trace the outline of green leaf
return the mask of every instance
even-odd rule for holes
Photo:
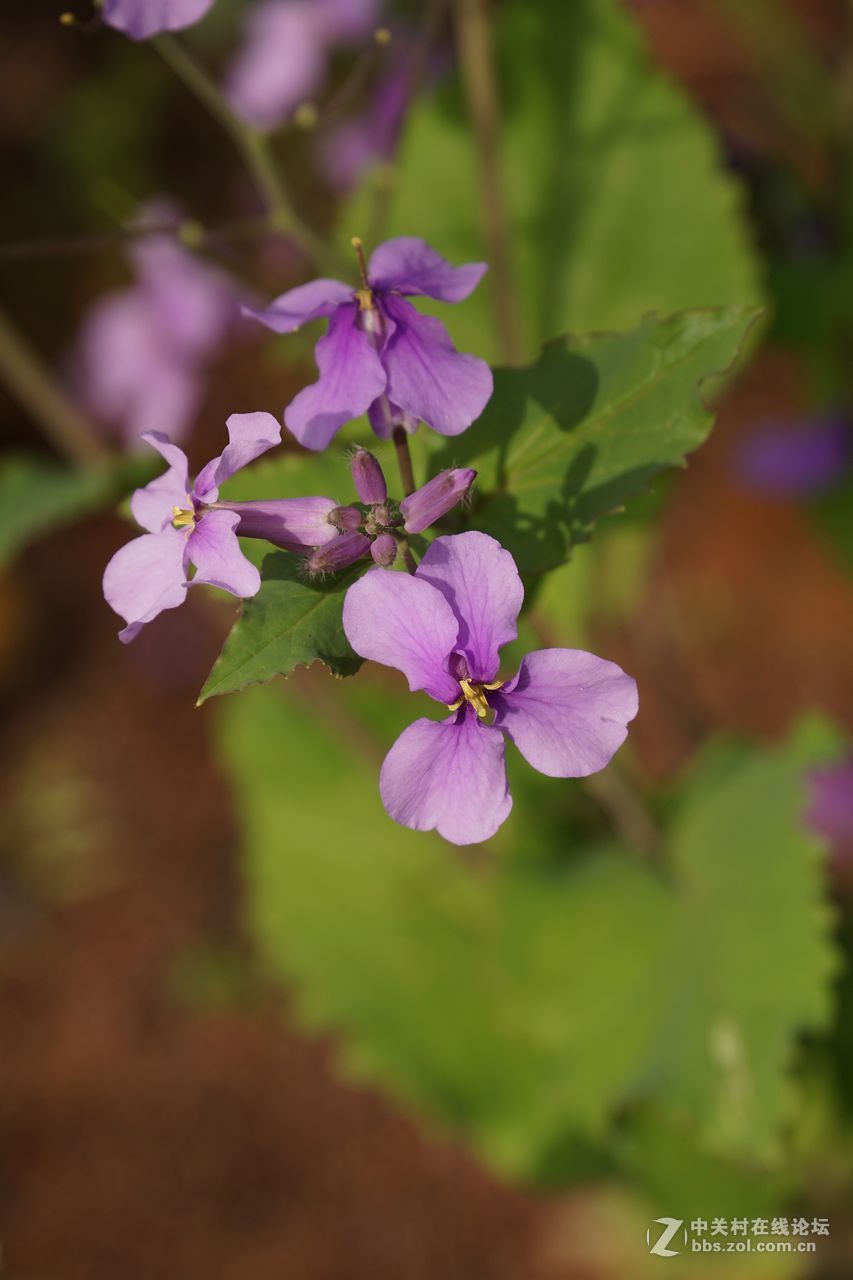
[[[628,328],[646,311],[760,302],[757,265],[749,241],[739,183],[723,169],[716,138],[686,94],[651,61],[635,22],[618,0],[574,0],[569,21],[564,0],[516,0],[498,7],[495,22],[503,113],[500,161],[509,228],[514,297],[523,356],[530,359],[544,342],[562,332]],[[421,235],[453,262],[489,258],[482,234],[482,199],[478,187],[479,159],[457,86],[415,107],[409,117],[383,234]],[[443,317],[460,347],[496,361],[501,355],[494,342],[495,280],[489,275],[470,300],[456,308],[425,306]],[[370,182],[341,221],[342,233],[370,233]]]
[[[362,661],[352,650],[343,631],[342,613],[345,591],[362,570],[362,565],[326,581],[309,582],[304,579],[298,559],[289,553],[277,552],[266,557],[263,564],[261,589],[256,596],[244,602],[241,616],[235,624],[198,698],[198,706],[210,697],[244,689],[250,685],[268,681],[277,675],[289,675],[298,665],[321,661],[337,676],[347,676],[356,673]]]
[[[89,468],[71,469],[33,455],[12,455],[0,463],[0,563],[8,562],[31,540],[92,511],[97,511],[114,503],[130,489],[151,477],[147,461],[136,458],[120,458]]]
[[[823,863],[817,839],[804,830],[805,772],[816,757],[815,729],[809,726],[778,751],[712,757],[700,768],[672,833],[672,863],[680,884],[681,930],[673,967],[671,1006],[662,1030],[662,1075],[656,1087],[669,1107],[697,1118],[709,1149],[771,1159],[779,1154],[779,1131],[790,1110],[790,1073],[797,1032],[825,1028],[831,1011],[830,986],[836,963],[830,943],[832,918],[823,894]],[[822,734],[818,733],[817,756],[822,754]]]
[[[494,395],[479,421],[431,458],[434,471],[450,465],[471,465],[478,470],[477,492],[486,495],[473,508],[472,524],[498,538],[514,555],[522,572],[539,573],[563,563],[573,544],[586,539],[599,516],[618,510],[628,498],[643,491],[663,468],[682,464],[685,454],[703,442],[714,420],[697,393],[704,381],[729,369],[758,313],[752,308],[733,307],[680,313],[666,318],[647,316],[637,329],[625,334],[595,334],[551,342],[529,368],[497,370]]]
[[[334,711],[323,708],[306,673],[301,697],[253,692],[224,706],[219,735],[244,826],[249,918],[262,958],[293,992],[302,1017],[311,1028],[338,1031],[349,1070],[385,1086],[439,1123],[458,1130],[500,1170],[534,1180],[560,1142],[619,1143],[617,1117],[634,1104],[655,1106],[710,1153],[752,1165],[779,1157],[790,1100],[786,1083],[798,1034],[825,1026],[832,957],[817,847],[799,824],[799,778],[812,752],[798,744],[773,753],[735,751],[700,767],[671,838],[668,875],[621,851],[583,843],[577,819],[578,783],[540,778],[511,762],[515,810],[492,846],[497,857],[470,867],[437,837],[399,828],[384,816],[377,788],[378,765],[396,734],[420,709],[399,682],[371,673],[337,688]],[[543,838],[545,794],[563,814],[552,826],[553,861],[529,858],[530,843]]]

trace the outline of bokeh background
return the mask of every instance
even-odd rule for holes
[[[233,603],[198,592],[124,649],[99,587],[104,564],[129,533],[121,508],[131,477],[148,475],[86,383],[84,352],[97,307],[140,277],[127,227],[152,200],[173,202],[187,252],[228,278],[236,298],[266,298],[311,276],[297,248],[259,225],[257,197],[228,138],[150,47],[86,22],[64,27],[52,0],[11,1],[1,16],[0,427],[6,459],[0,472],[0,1028],[0,1271],[14,1280],[225,1277],[229,1280],[633,1280],[665,1267],[670,1275],[849,1277],[853,1264],[852,1199],[851,782],[841,786],[820,848],[803,822],[813,741],[841,759],[853,720],[851,340],[853,315],[853,9],[841,0],[498,0],[487,8],[500,85],[502,179],[517,296],[508,334],[487,290],[446,319],[464,349],[523,361],[559,332],[631,328],[646,311],[728,303],[763,304],[763,326],[738,374],[718,390],[716,429],[688,466],[609,522],[543,587],[527,624],[532,636],[593,648],[637,676],[642,710],[617,766],[583,789],[517,774],[515,815],[489,848],[464,852],[396,828],[383,816],[374,780],[385,748],[414,712],[395,682],[372,670],[341,684],[320,668],[195,709],[195,700],[236,614]],[[486,253],[450,5],[396,5],[377,12],[393,40],[331,39],[313,83],[285,106],[273,147],[308,223],[330,239],[420,234],[455,262]],[[279,341],[235,319],[194,359],[185,438],[193,462],[218,453],[229,412],[281,408],[311,378],[313,333]],[[809,1258],[650,1258],[644,1233],[655,1217],[829,1217],[832,1232]],[[255,0],[218,0],[208,19],[181,38],[216,79],[227,76]],[[301,463],[295,455],[260,472],[256,492],[281,491],[351,493],[343,454]],[[670,950],[672,917],[688,936]]]

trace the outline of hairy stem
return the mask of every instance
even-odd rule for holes
[[[293,238],[306,255],[325,270],[338,274],[342,265],[333,250],[304,223],[293,206],[270,149],[268,136],[245,123],[232,109],[215,83],[198,64],[182,44],[171,35],[162,34],[155,37],[151,42],[165,61],[186,86],[217,120],[229,136],[240,154],[262,200],[271,227]]]
[[[509,233],[499,160],[499,110],[491,45],[489,21],[485,0],[455,0],[454,7],[457,40],[464,89],[477,146],[480,172],[481,211],[488,254],[492,268],[491,279],[495,297],[495,318],[502,358],[508,363],[518,363],[520,354],[511,266]]]
[[[414,493],[416,488],[411,457],[408,440],[408,434],[403,426],[398,426],[393,429],[393,439],[405,498]]]
[[[91,428],[87,420],[66,397],[50,370],[19,334],[7,317],[0,313],[0,375],[11,392],[39,425],[44,436],[64,459],[76,465],[89,465],[103,460],[109,454]]]

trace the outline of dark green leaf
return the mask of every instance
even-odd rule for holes
[[[586,539],[598,517],[620,509],[626,499],[643,491],[663,468],[680,464],[708,435],[713,419],[698,393],[704,380],[728,370],[758,312],[750,308],[732,307],[679,313],[664,319],[648,315],[637,329],[625,334],[595,334],[550,342],[536,363],[524,369],[497,370],[494,395],[481,418],[462,436],[452,440],[431,459],[434,471],[450,465],[473,465],[478,471],[477,492],[483,495],[471,514],[471,524],[494,535],[513,553],[522,572],[539,573],[563,563],[574,543]]]
[[[363,569],[362,565],[326,581],[306,582],[297,558],[289,553],[277,552],[266,557],[263,564],[261,589],[257,595],[244,603],[242,614],[235,625],[199,696],[199,705],[209,697],[244,689],[249,685],[268,681],[277,675],[289,675],[296,666],[320,660],[336,675],[347,676],[358,670],[361,660],[350,647],[343,630],[342,611],[345,591]]]

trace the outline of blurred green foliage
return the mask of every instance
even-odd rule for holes
[[[511,0],[500,7],[495,36],[503,108],[500,161],[508,209],[514,288],[524,355],[532,360],[542,343],[561,333],[629,328],[646,312],[761,301],[757,262],[751,251],[737,180],[721,170],[718,144],[710,128],[671,79],[653,65],[634,21],[617,0],[573,0],[570,14],[562,0]],[[378,200],[384,234],[421,234],[454,261],[484,259],[478,157],[456,82],[412,110],[389,198],[384,195],[385,172],[368,182],[339,221],[345,236],[375,226]],[[493,279],[488,278],[466,306],[440,313],[460,347],[495,357]]]

